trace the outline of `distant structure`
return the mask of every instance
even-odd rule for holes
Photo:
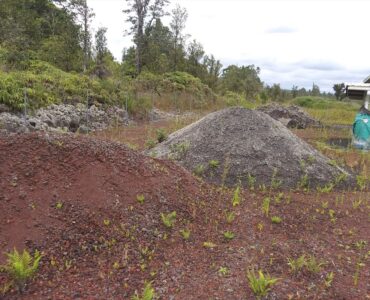
[[[354,84],[348,84],[346,87],[346,94],[349,99],[358,100],[363,100],[364,103],[360,110],[357,114],[353,126],[353,146],[356,148],[366,150],[370,150],[370,113],[369,109],[370,93],[370,75],[362,83]]]
[[[363,100],[364,102],[364,108],[369,109],[370,91],[370,76],[368,76],[362,83],[350,84],[346,85],[346,95],[349,99],[356,100]]]

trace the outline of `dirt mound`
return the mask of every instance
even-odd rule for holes
[[[276,104],[271,104],[273,105],[264,106],[257,109],[267,114],[276,120],[277,120],[287,127],[290,128],[304,129],[311,126],[319,126],[320,122],[316,120],[311,117],[297,106],[284,107]]]
[[[39,249],[44,252],[44,260],[53,264],[44,263],[42,272],[44,276],[43,280],[54,282],[51,287],[37,286],[34,291],[36,299],[45,298],[47,293],[52,299],[70,299],[77,296],[105,298],[105,283],[98,292],[92,286],[109,281],[109,272],[116,261],[125,271],[120,272],[120,287],[130,278],[129,286],[122,291],[123,298],[127,299],[139,287],[143,285],[139,261],[141,247],[156,248],[157,242],[161,240],[163,233],[159,232],[161,222],[160,213],[176,211],[179,225],[182,219],[191,218],[191,208],[188,204],[187,194],[195,198],[198,192],[197,181],[188,172],[172,163],[153,160],[116,143],[100,141],[85,137],[76,138],[69,134],[61,135],[40,133],[20,134],[0,134],[0,253],[17,248]],[[140,205],[136,199],[138,195],[144,195],[145,205]],[[92,279],[81,287],[79,276]],[[0,264],[4,263],[5,255],[0,255]],[[63,281],[63,285],[58,288],[58,281]],[[3,282],[0,273],[0,287]],[[132,246],[126,246],[132,240]]]
[[[346,171],[336,165],[291,132],[283,125],[262,112],[239,108],[230,108],[210,114],[202,119],[170,135],[167,141],[157,146],[149,152],[158,157],[165,157],[175,159],[187,168],[211,182],[219,184],[235,185],[240,181],[244,186],[254,183],[261,185],[290,188],[303,187],[312,187],[337,184],[344,181],[351,182],[352,176]]]
[[[157,297],[163,299],[255,299],[246,281],[246,270],[252,268],[260,269],[280,279],[278,284],[271,289],[269,299],[285,299],[287,294],[302,295],[310,299],[362,299],[366,294],[370,275],[365,268],[358,271],[356,262],[361,261],[368,250],[363,243],[368,235],[366,203],[362,199],[369,199],[369,193],[325,194],[323,200],[316,194],[255,192],[251,195],[241,190],[239,206],[232,205],[232,191],[216,189],[195,179],[189,172],[173,163],[146,157],[119,144],[70,135],[32,133],[19,135],[0,134],[0,252],[12,250],[15,245],[20,250],[25,247],[32,252],[37,248],[42,254],[40,269],[35,278],[29,282],[23,294],[19,294],[13,289],[4,289],[10,277],[0,271],[0,299],[130,299],[136,291],[142,291],[145,281],[152,282]],[[292,274],[287,263],[287,258],[295,258],[303,254],[310,254],[325,263],[320,271],[311,274],[304,270],[298,274]],[[265,197],[277,198],[270,205],[271,216],[280,216],[282,224],[272,224],[259,207]],[[171,228],[165,226],[161,216],[176,211],[176,220]],[[336,273],[330,288],[324,287],[323,280],[331,272]],[[353,276],[357,271],[360,277],[357,287],[353,288]],[[356,245],[361,246],[344,251],[342,245]],[[0,264],[4,263],[5,255],[0,255]],[[229,231],[229,239],[225,238],[224,231]],[[356,234],[343,234],[352,231]]]

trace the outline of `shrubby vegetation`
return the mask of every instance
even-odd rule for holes
[[[123,50],[122,62],[115,61],[107,46],[106,27],[98,28],[93,42],[90,26],[94,13],[88,6],[86,0],[2,0],[0,4],[0,102],[15,111],[21,111],[26,104],[28,109],[34,109],[56,103],[81,103],[101,105],[118,105],[139,116],[144,116],[155,106],[162,109],[171,109],[184,110],[231,106],[240,106],[251,108],[269,101],[281,101],[292,100],[293,103],[308,109],[330,109],[337,104],[318,97],[328,95],[321,93],[318,86],[313,84],[311,91],[293,86],[291,90],[283,90],[278,83],[269,86],[263,83],[259,77],[260,67],[252,65],[244,66],[231,65],[223,69],[220,61],[210,54],[206,54],[200,42],[191,40],[184,30],[188,15],[186,10],[177,4],[171,13],[171,20],[168,27],[161,21],[166,12],[168,0],[150,1],[141,1],[146,9],[139,13],[136,9],[137,1],[126,0],[127,32],[132,35],[134,46]],[[342,85],[337,85],[336,97],[342,99]]]

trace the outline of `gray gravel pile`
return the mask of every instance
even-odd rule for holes
[[[294,188],[321,187],[334,185],[341,186],[353,183],[353,175],[338,166],[291,132],[282,124],[263,112],[235,107],[212,113],[200,120],[170,135],[167,140],[146,153],[157,157],[173,159],[189,170],[201,176],[206,180],[212,183],[233,186],[240,182],[243,186],[267,186],[286,188]]]
[[[273,105],[264,106],[257,109],[269,115],[276,120],[277,120],[287,127],[290,128],[304,129],[311,126],[321,126],[320,122],[311,117],[298,106],[293,106],[285,107],[275,104],[271,104]]]
[[[38,109],[32,116],[25,116],[4,112],[0,113],[0,130],[11,132],[26,133],[26,132],[43,130],[44,131],[56,131],[60,130],[74,132],[87,133],[85,132],[104,129],[112,125],[120,125],[127,124],[129,120],[127,112],[123,109],[116,107],[110,107],[106,110],[102,110],[93,105],[87,109],[85,105],[79,104],[75,106],[73,105],[62,104],[60,105],[52,105],[47,108]]]

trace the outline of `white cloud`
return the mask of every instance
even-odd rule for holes
[[[189,15],[186,32],[203,44],[207,53],[212,53],[226,65],[231,63],[240,64],[254,64],[261,67],[261,78],[267,83],[281,83],[282,87],[290,88],[293,84],[311,89],[312,81],[319,85],[321,89],[330,91],[335,82],[361,80],[370,74],[370,68],[368,32],[368,13],[370,9],[370,1],[337,0],[203,0],[182,0],[177,2],[182,6],[187,8]],[[108,42],[111,50],[117,59],[121,58],[122,49],[131,45],[131,38],[123,36],[123,32],[129,25],[124,23],[125,18],[122,12],[125,4],[125,0],[88,0],[89,5],[94,8],[96,16],[93,27],[102,26],[108,27]],[[171,7],[177,3],[172,0]]]

